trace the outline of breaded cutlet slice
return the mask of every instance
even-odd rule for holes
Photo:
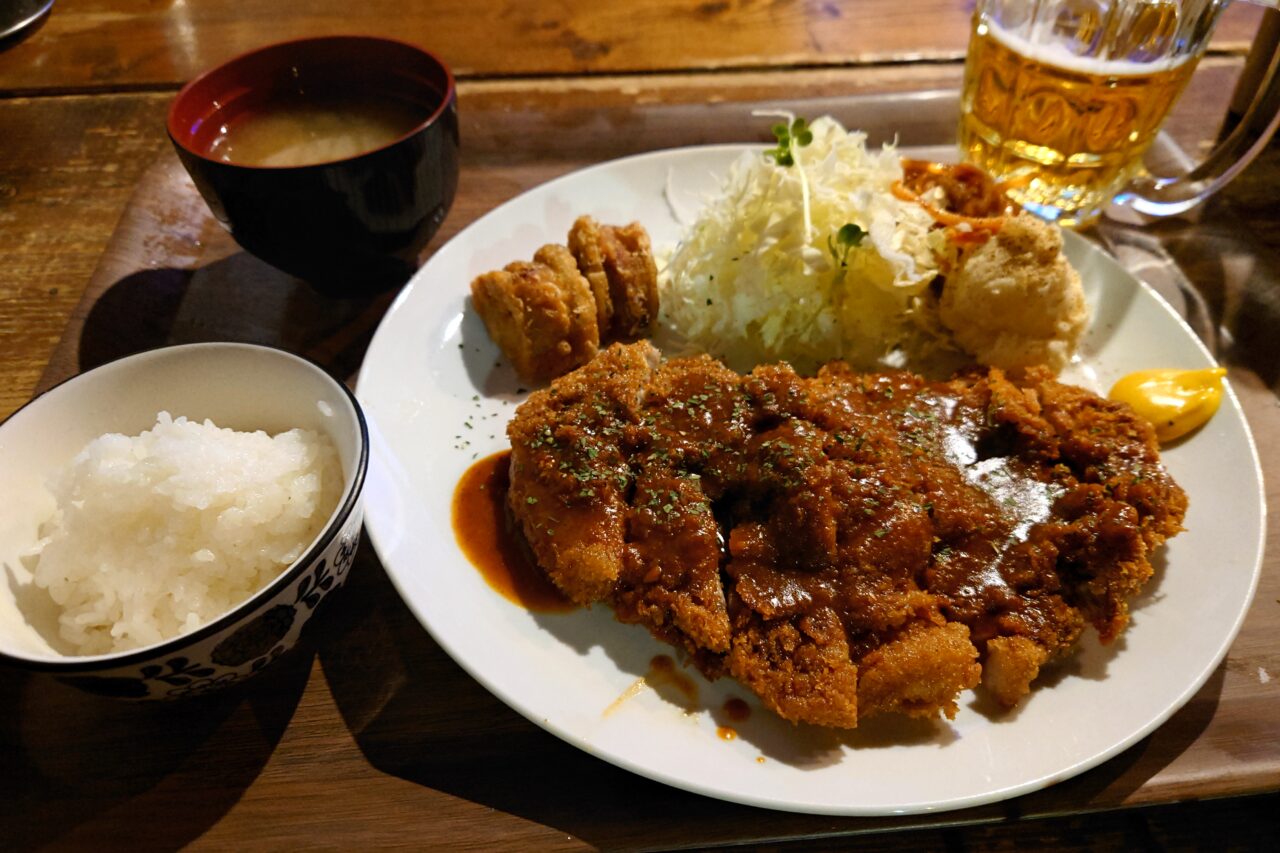
[[[538,250],[533,262],[514,261],[503,269],[478,276],[471,284],[472,299],[490,335],[522,379],[531,382],[547,381],[586,363],[598,352],[600,340],[591,290],[565,246],[547,245]]]
[[[540,567],[567,597],[583,606],[608,598],[624,570],[630,468],[610,434],[639,421],[645,386],[658,362],[658,352],[648,344],[610,347],[581,369],[557,380],[552,387],[535,391],[518,409],[507,430],[512,450],[508,504]]]
[[[608,277],[605,270],[598,223],[589,216],[581,216],[575,221],[568,234],[568,248],[575,259],[579,270],[589,284],[595,301],[597,322],[603,340],[607,338],[612,324],[613,310]]]
[[[978,661],[978,652],[971,641],[967,626],[954,622],[947,622],[934,610],[931,619],[923,618],[914,622],[899,635],[866,655],[859,662],[858,705],[863,717],[891,711],[914,717],[933,718],[941,713],[951,720],[958,710],[956,698],[960,692],[977,685],[983,670]]]
[[[647,335],[658,315],[657,269],[648,234],[641,224],[634,222],[625,226],[601,225],[589,216],[583,216],[576,221],[569,235],[569,243],[580,269],[590,282],[597,299],[598,322],[602,337],[633,340]],[[602,290],[607,283],[607,300],[601,298]]]

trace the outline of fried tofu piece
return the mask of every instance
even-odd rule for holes
[[[588,362],[598,351],[600,342],[595,305],[588,283],[578,271],[571,255],[564,246],[546,245],[538,251],[533,262],[513,262],[501,270],[480,275],[471,284],[472,300],[490,335],[522,379],[531,382],[550,380]]]
[[[597,300],[597,316],[602,338],[633,340],[648,334],[657,317],[659,301],[657,283],[657,269],[648,234],[638,222],[623,226],[600,225],[588,215],[576,220],[569,234],[569,245],[583,274],[590,283]]]

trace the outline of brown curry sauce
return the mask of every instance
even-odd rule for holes
[[[452,504],[452,522],[456,539],[464,554],[494,590],[513,603],[534,612],[566,612],[575,609],[575,605],[562,595],[536,565],[507,510],[506,497],[509,487],[510,451],[503,451],[478,460],[464,474],[456,487]]]

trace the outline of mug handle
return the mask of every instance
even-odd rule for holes
[[[1250,163],[1265,147],[1280,125],[1280,50],[1273,50],[1267,70],[1257,94],[1241,120],[1230,134],[1216,146],[1204,161],[1183,175],[1168,177],[1155,176],[1145,172],[1134,180],[1114,199],[1115,203],[1126,205],[1144,214],[1159,217],[1181,214],[1194,207],[1222,188]],[[1275,110],[1260,134],[1256,131],[1267,107]]]

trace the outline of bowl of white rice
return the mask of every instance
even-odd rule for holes
[[[352,393],[318,366],[281,350],[247,344],[211,343],[169,347],[134,355],[81,374],[41,395],[0,424],[0,567],[0,662],[49,673],[88,692],[132,699],[176,698],[220,688],[259,672],[296,643],[304,626],[345,581],[359,543],[369,442],[366,422]]]

